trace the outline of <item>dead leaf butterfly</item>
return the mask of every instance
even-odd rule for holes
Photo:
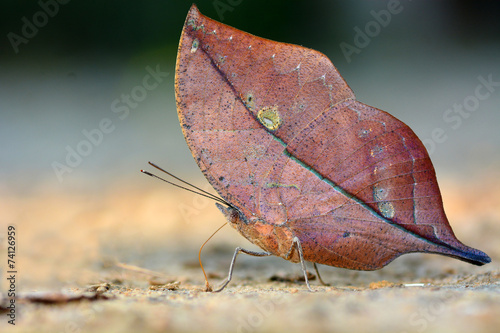
[[[186,141],[200,169],[226,204],[216,204],[231,226],[264,251],[258,252],[236,248],[228,277],[220,291],[230,282],[236,256],[241,252],[258,256],[274,255],[295,263],[301,263],[307,285],[310,289],[304,261],[357,270],[374,270],[383,267],[402,254],[417,252],[435,253],[452,257],[477,265],[482,265],[491,261],[485,253],[467,246],[456,239],[445,214],[433,166],[424,145],[407,125],[385,112],[357,101],[354,94],[328,58],[320,52],[300,46],[276,42],[251,35],[203,16],[193,4],[187,16],[180,41],[177,58],[175,86],[178,115]]]

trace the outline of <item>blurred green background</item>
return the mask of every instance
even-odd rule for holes
[[[85,251],[88,261],[81,264],[92,266],[103,253],[110,253],[125,261],[122,250],[148,257],[147,247],[155,244],[172,245],[182,231],[197,245],[211,233],[207,230],[194,237],[199,228],[215,229],[202,221],[210,217],[217,227],[224,219],[211,204],[200,203],[187,194],[176,195],[171,187],[146,177],[139,172],[151,160],[195,184],[203,184],[202,177],[188,150],[178,124],[174,95],[174,69],[178,41],[191,1],[54,1],[1,1],[0,9],[0,237],[9,223],[21,227],[25,263],[46,264],[47,275],[62,274],[55,279],[68,281],[60,271],[50,270],[52,264],[71,261]],[[319,1],[201,0],[196,3],[203,14],[253,34],[279,41],[303,45],[323,52],[330,58],[361,101],[389,112],[409,125],[421,139],[433,141],[432,156],[444,193],[445,205],[452,219],[493,220],[498,217],[500,149],[500,88],[498,84],[474,109],[463,114],[453,112],[454,122],[443,119],[453,105],[472,101],[481,77],[500,83],[500,3],[492,1]],[[113,111],[113,104],[142,87],[144,77],[155,68],[164,73],[157,87],[146,92],[125,117]],[[67,165],[68,152],[79,149],[87,154],[57,175],[53,166]],[[104,119],[109,133],[94,137],[97,144],[85,147],[86,133],[94,133]],[[177,229],[163,229],[183,218],[193,207],[197,213],[188,228],[180,222]],[[397,9],[386,24],[377,23],[376,17],[390,5]],[[358,30],[365,31],[367,26],[373,28],[369,41],[359,44]],[[340,45],[357,46],[358,51],[347,58]],[[244,239],[231,233],[236,245]],[[158,258],[158,269],[167,260]],[[40,272],[40,267],[32,266],[31,271]],[[438,141],[432,138],[437,129]],[[199,213],[211,208],[210,214]]]

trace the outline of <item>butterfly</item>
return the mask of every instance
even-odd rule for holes
[[[301,265],[307,286],[311,290],[304,262],[361,270],[375,270],[383,267],[402,254],[417,252],[434,253],[453,257],[478,266],[492,261],[485,253],[462,244],[455,236],[445,214],[434,168],[424,145],[407,125],[385,112],[357,101],[354,94],[328,58],[320,52],[300,46],[263,39],[215,21],[205,16],[193,4],[185,21],[178,50],[175,83],[177,110],[183,133],[194,158],[204,175],[223,200],[216,204],[231,226],[263,251],[251,251],[239,247],[235,250],[228,276],[219,291],[229,283],[237,255],[241,253],[257,256],[274,255]]]

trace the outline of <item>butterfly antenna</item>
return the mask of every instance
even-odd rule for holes
[[[169,176],[195,189],[195,190],[175,183],[167,180],[154,174],[144,170],[141,170],[141,172],[149,176],[156,178],[176,187],[180,188],[185,190],[213,200],[221,203],[230,207],[234,207],[231,204],[221,198],[206,191],[190,183],[185,181],[178,177],[165,170],[151,162],[147,162],[152,166],[165,173]]]
[[[209,292],[213,291],[211,286],[210,285],[208,280],[207,275],[204,269],[201,258],[201,253],[203,248],[213,236],[227,224],[227,222],[226,222],[217,229],[202,245],[199,250],[199,263],[204,275],[206,284],[206,287],[205,291],[207,292]]]

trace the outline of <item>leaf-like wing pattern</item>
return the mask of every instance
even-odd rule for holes
[[[187,143],[205,176],[222,197],[233,205],[248,219],[257,218],[271,225],[286,226],[300,239],[306,260],[336,266],[357,269],[374,269],[382,267],[401,254],[412,252],[430,252],[448,255],[476,264],[489,262],[489,257],[482,252],[466,246],[456,239],[445,215],[434,169],[424,146],[408,126],[385,112],[356,101],[353,93],[328,58],[319,52],[299,46],[271,41],[248,34],[205,17],[193,6],[188,14],[179,46],[176,74],[176,94],[179,117]]]

